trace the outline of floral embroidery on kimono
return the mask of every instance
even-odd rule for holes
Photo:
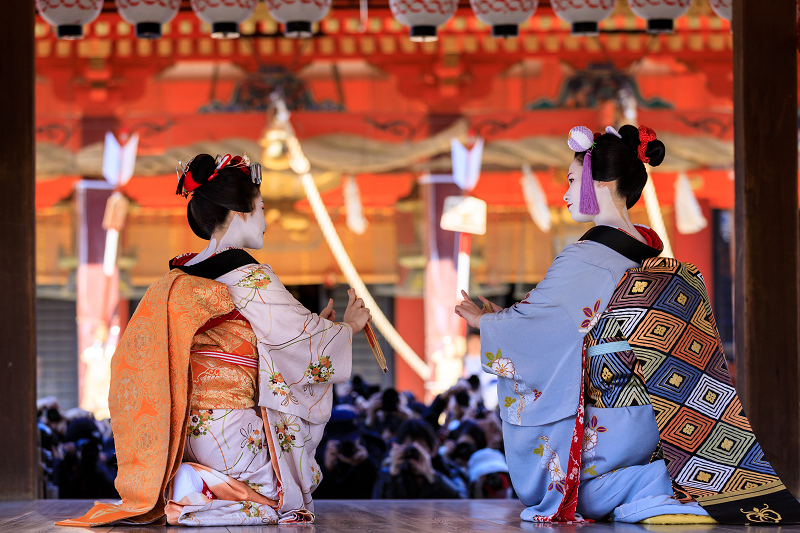
[[[501,377],[513,379],[515,376],[515,369],[512,359],[504,358],[500,349],[498,349],[496,355],[489,352],[485,353],[490,364],[488,365],[492,372]]]
[[[544,442],[544,445],[540,444],[532,453],[541,456],[540,467],[548,469],[550,476],[550,483],[547,490],[550,491],[554,489],[563,495],[564,491],[564,481],[566,478],[566,473],[562,470],[560,460],[558,454],[549,447],[549,438],[545,435],[538,438]]]
[[[581,322],[579,331],[584,332],[584,333],[589,331],[595,326],[601,315],[600,311],[601,309],[601,301],[599,298],[592,307],[583,307],[582,311],[586,319]]]
[[[587,425],[585,423],[582,450],[582,460],[584,467],[583,474],[589,474],[593,476],[597,475],[594,462],[595,454],[595,449],[598,443],[598,435],[607,431],[607,427],[600,426],[596,415],[593,414]]]

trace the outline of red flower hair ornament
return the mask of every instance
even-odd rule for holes
[[[657,137],[655,131],[645,126],[639,126],[639,137],[640,143],[637,152],[638,158],[644,163],[650,163],[650,158],[646,156],[647,147],[649,142],[657,140]]]

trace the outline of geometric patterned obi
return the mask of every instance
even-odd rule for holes
[[[674,484],[701,504],[717,521],[728,524],[759,523],[800,523],[800,506],[778,477],[766,459],[745,415],[730,378],[702,276],[695,266],[667,258],[652,258],[644,261],[641,268],[629,270],[620,282],[604,312],[586,338],[586,352],[589,371],[586,379],[587,397],[598,407],[620,407],[652,403],[660,436],[661,451]]]
[[[642,375],[641,367],[628,342],[622,337],[619,325],[613,316],[604,316],[586,336],[586,361],[585,392],[586,404],[598,408],[614,408],[647,405],[651,403]]]

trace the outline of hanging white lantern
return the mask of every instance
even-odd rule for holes
[[[606,18],[613,12],[617,0],[551,0],[551,4],[556,15],[561,19],[572,24],[572,34],[588,36],[598,35],[598,23]]]
[[[312,24],[319,22],[326,16],[332,4],[332,0],[265,0],[269,12],[273,19],[285,25],[284,37],[293,38],[308,38],[312,36]]]
[[[117,9],[124,20],[135,26],[137,38],[150,39],[160,38],[162,34],[162,25],[172,20],[177,14],[180,8],[181,0],[116,0]]]
[[[437,40],[437,27],[447,22],[456,12],[458,5],[458,0],[389,0],[390,9],[395,19],[402,24],[410,28],[410,40],[417,42],[429,42]]]
[[[530,18],[538,6],[538,0],[470,0],[472,9],[476,17],[482,22],[492,26],[492,36],[505,38],[518,36],[518,26]]]
[[[102,10],[103,0],[36,0],[36,5],[42,18],[48,23],[55,27],[58,38],[72,40],[84,38],[83,26],[90,23],[96,19]]]
[[[709,0],[710,5],[712,9],[719,17],[732,22],[732,6],[733,0]]]
[[[628,4],[633,13],[639,17],[647,20],[647,33],[672,33],[674,26],[674,20],[683,15],[689,10],[692,0],[628,0]]]
[[[249,19],[253,15],[259,0],[191,0],[192,9],[198,18],[204,22],[212,25],[211,37],[221,39],[231,39],[240,37],[239,24]]]

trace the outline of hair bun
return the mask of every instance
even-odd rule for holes
[[[663,162],[666,153],[664,144],[659,140],[654,140],[647,143],[645,154],[649,160],[648,164],[653,167],[659,166]],[[617,131],[621,136],[623,142],[638,156],[638,151],[640,144],[639,129],[631,125],[624,125]]]
[[[657,167],[662,163],[666,155],[665,146],[660,140],[656,140],[648,142],[645,154],[649,159],[649,165],[652,167]]]
[[[190,170],[195,181],[200,185],[207,183],[209,178],[213,173],[216,167],[215,158],[208,154],[198,154],[193,160],[190,165]]]
[[[639,144],[639,132],[637,127],[627,124],[618,129],[618,133],[623,142],[628,146],[635,152],[637,151]]]

